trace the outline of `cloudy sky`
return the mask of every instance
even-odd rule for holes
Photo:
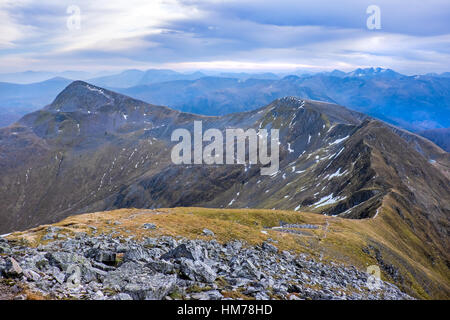
[[[280,71],[306,70],[313,71],[340,69],[346,71],[361,67],[375,66],[388,67],[407,74],[450,71],[450,1],[446,0],[316,0],[312,1],[300,0],[231,0],[227,1],[167,0],[0,0],[0,72],[35,70],[61,71],[68,70],[119,70],[131,68],[169,68],[181,71],[201,70]],[[368,29],[367,24],[369,5],[377,5],[380,9],[381,29]]]

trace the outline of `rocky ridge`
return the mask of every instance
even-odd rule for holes
[[[172,299],[216,300],[223,299],[287,299],[291,300],[308,299],[412,299],[394,285],[380,280],[378,288],[371,287],[369,275],[354,268],[334,263],[326,264],[316,261],[307,255],[278,250],[274,239],[252,247],[243,241],[236,240],[221,244],[215,240],[189,240],[184,238],[164,236],[157,238],[146,238],[141,241],[120,236],[116,238],[103,234],[92,236],[79,232],[75,237],[57,240],[33,248],[0,238],[0,281],[16,288],[18,284],[27,287],[29,291],[53,299],[137,300]],[[58,227],[48,227],[49,239],[58,234]],[[208,235],[214,234],[209,230],[203,230]],[[15,297],[27,299],[23,294]]]

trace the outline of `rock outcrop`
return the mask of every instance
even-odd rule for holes
[[[9,280],[11,286],[26,286],[30,291],[54,299],[139,300],[172,299],[240,299],[244,298],[267,299],[412,299],[392,284],[377,279],[375,285],[369,275],[356,269],[333,263],[327,264],[316,261],[307,255],[278,250],[275,245],[265,242],[260,246],[250,246],[238,240],[221,245],[216,241],[177,239],[170,237],[148,238],[140,242],[130,239],[112,237],[104,235],[92,237],[85,234],[80,234],[74,238],[54,241],[34,248],[23,246],[3,240],[2,247],[8,249],[9,254],[0,256],[0,281]]]

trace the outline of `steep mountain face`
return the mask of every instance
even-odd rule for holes
[[[407,274],[411,272],[425,294],[441,290],[438,284],[443,274],[448,276],[449,256],[448,238],[450,206],[450,155],[424,138],[337,105],[289,97],[276,100],[266,106],[253,111],[216,117],[199,116],[145,103],[77,80],[59,94],[53,103],[43,109],[24,116],[16,125],[0,129],[0,234],[58,221],[69,215],[127,207],[156,208],[182,206],[199,206],[221,208],[268,208],[315,212],[334,217],[358,219],[370,218],[381,219],[383,230],[389,230],[387,237],[396,247],[392,249],[385,243],[368,241],[369,247],[381,251],[401,270],[402,279],[386,265],[395,281],[407,281],[402,285],[410,285]],[[171,161],[171,133],[179,127],[193,131],[193,121],[202,121],[203,129],[216,128],[223,131],[227,128],[280,129],[280,170],[271,176],[260,176],[260,165],[174,165]],[[420,267],[403,256],[404,252],[417,253]],[[427,276],[427,272],[437,272],[432,280]],[[432,281],[427,290],[427,281]]]

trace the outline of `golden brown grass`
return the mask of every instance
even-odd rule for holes
[[[202,230],[207,228],[214,232],[216,240],[221,243],[236,239],[244,240],[250,245],[257,245],[270,238],[279,242],[275,245],[281,250],[289,250],[309,254],[326,262],[332,261],[349,265],[355,265],[358,269],[365,270],[368,265],[377,264],[376,259],[362,250],[370,244],[381,249],[385,261],[394,265],[400,270],[406,281],[402,288],[409,293],[421,298],[448,298],[449,286],[449,275],[441,264],[431,266],[421,254],[420,240],[393,215],[384,206],[377,219],[351,220],[305,212],[257,209],[214,209],[190,207],[152,210],[142,209],[123,209],[111,211],[85,214],[70,217],[54,225],[62,228],[62,233],[73,237],[77,231],[92,234],[93,227],[97,228],[97,234],[118,231],[124,237],[133,236],[137,239],[166,235],[196,239],[213,239],[203,235]],[[290,223],[318,225],[319,229],[307,230],[313,236],[306,236],[277,232],[266,227],[279,226],[281,220]],[[42,236],[46,234],[47,224],[39,227],[10,235],[9,238],[35,246],[42,243]],[[415,279],[415,275],[422,277],[434,285],[426,291],[422,282]],[[158,227],[154,230],[143,229],[143,223],[153,223]],[[387,275],[383,274],[383,280],[391,280]],[[230,296],[237,294],[229,292]]]

